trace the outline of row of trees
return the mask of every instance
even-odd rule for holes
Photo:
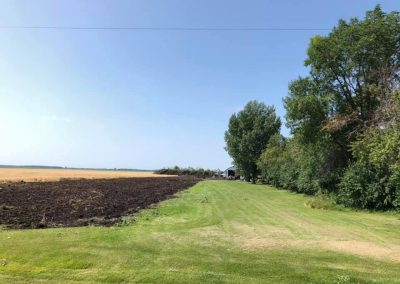
[[[176,166],[172,168],[165,168],[155,171],[155,173],[160,174],[170,175],[189,176],[194,176],[204,178],[209,178],[213,177],[220,176],[222,172],[219,170],[215,170],[199,168],[194,168],[190,167],[186,168],[181,168],[177,166]]]
[[[276,116],[273,108],[257,102],[251,102],[240,112],[232,116],[225,137],[227,144],[226,149],[233,159],[235,164],[246,178],[255,181],[255,176],[260,174],[264,180],[278,187],[312,195],[321,191],[334,195],[338,203],[353,207],[373,209],[400,209],[400,16],[398,12],[384,13],[378,5],[373,11],[368,11],[363,20],[353,19],[347,22],[343,20],[326,36],[317,36],[311,39],[305,64],[310,70],[309,75],[292,81],[289,86],[289,95],[283,100],[286,111],[286,124],[292,134],[290,138],[286,138],[279,134],[280,121]]]

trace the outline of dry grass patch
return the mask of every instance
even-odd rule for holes
[[[339,234],[329,236],[319,236],[314,238],[310,237],[306,238],[296,238],[288,229],[271,226],[259,226],[237,225],[237,234],[233,236],[235,244],[245,250],[250,251],[264,249],[285,249],[283,248],[303,250],[316,249],[347,253],[363,257],[367,257],[380,260],[387,260],[400,262],[400,246],[394,245],[387,246],[383,244],[375,242],[360,240],[350,240],[339,237]]]
[[[362,241],[330,241],[322,245],[328,249],[343,252],[350,253],[361,256],[370,257],[378,259],[388,259],[393,261],[400,262],[400,246],[386,246],[378,245],[372,242]]]

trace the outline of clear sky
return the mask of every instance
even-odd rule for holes
[[[231,114],[238,111],[250,100],[256,99],[275,106],[279,115],[284,116],[282,98],[287,95],[288,82],[308,72],[303,65],[309,40],[313,35],[327,33],[323,31],[129,31],[103,30],[16,30],[0,29],[0,164],[32,164],[83,167],[132,168],[151,169],[176,165],[225,169],[232,162],[224,149],[224,134]],[[340,18],[360,17],[379,2],[385,11],[400,10],[400,1],[340,0],[325,1],[315,0],[302,1],[298,0],[241,0],[157,0],[86,0],[44,1],[0,0],[0,26],[149,27],[202,27],[242,28],[253,27],[331,29]],[[288,130],[282,129],[283,134],[288,135]]]

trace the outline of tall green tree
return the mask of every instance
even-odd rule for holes
[[[327,190],[335,195],[337,202],[350,206],[372,209],[400,209],[400,45],[400,16],[398,12],[384,13],[378,4],[374,10],[367,12],[364,19],[340,20],[337,26],[327,36],[317,36],[311,39],[305,64],[310,70],[309,75],[291,82],[289,86],[289,94],[284,100],[287,125],[293,135],[289,140],[275,135],[261,156],[258,163],[265,179],[277,186],[296,191],[310,194]]]
[[[278,133],[281,126],[280,118],[276,115],[274,107],[265,105],[264,103],[256,101],[250,101],[244,108],[242,111],[232,115],[229,121],[229,128],[225,133],[226,149],[229,154],[234,159],[234,164],[247,181],[255,181],[259,172],[257,166],[257,162],[261,154],[266,147],[270,137]]]

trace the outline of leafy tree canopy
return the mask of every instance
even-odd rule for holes
[[[367,12],[364,20],[353,18],[348,22],[341,20],[328,36],[317,36],[312,38],[308,50],[308,57],[304,64],[310,67],[310,75],[306,78],[301,78],[291,83],[289,96],[284,100],[287,111],[288,125],[295,134],[297,132],[307,140],[312,140],[317,130],[321,130],[345,148],[356,138],[356,134],[361,133],[372,125],[378,124],[380,119],[379,108],[389,99],[388,96],[400,85],[400,16],[398,12],[384,13],[378,4],[374,10]]]

